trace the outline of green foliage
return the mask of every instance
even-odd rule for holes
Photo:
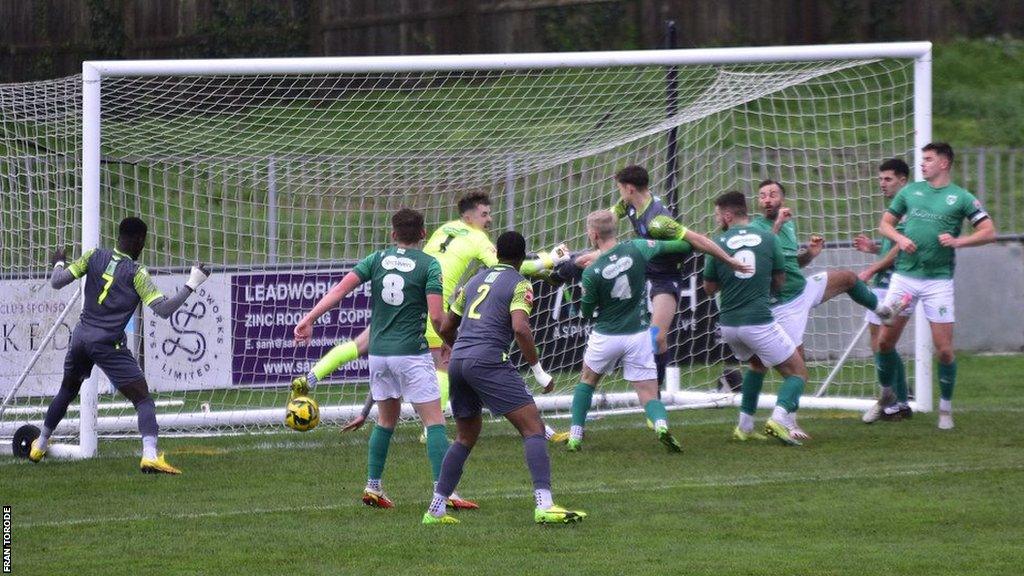
[[[1024,40],[1006,37],[977,40],[960,40],[947,44],[938,44],[934,50],[933,79],[934,134],[937,139],[947,140],[958,146],[1024,147]]]
[[[619,2],[558,6],[536,10],[536,20],[542,35],[541,44],[546,51],[586,51],[636,49],[640,47],[641,37],[635,19],[630,18],[628,10]]]
[[[480,511],[459,513],[461,525],[430,529],[418,524],[431,494],[430,476],[417,425],[400,425],[389,453],[384,485],[398,505],[394,510],[369,509],[359,502],[366,467],[366,431],[344,434],[326,425],[312,432],[243,437],[164,439],[160,445],[185,473],[179,477],[155,477],[138,474],[138,439],[102,442],[100,458],[77,462],[0,460],[0,493],[13,509],[12,561],[15,574],[316,574],[666,574],[927,574],[936,576],[1017,574],[1024,559],[1019,511],[1024,507],[1024,431],[1018,423],[1024,400],[1005,375],[1024,373],[1024,356],[961,358],[955,431],[937,431],[933,412],[899,423],[862,424],[856,412],[801,411],[801,423],[815,438],[801,449],[769,443],[739,444],[728,440],[737,413],[732,409],[671,412],[669,421],[684,443],[683,455],[666,454],[638,415],[605,418],[589,424],[585,450],[576,455],[551,447],[555,502],[587,510],[589,517],[578,526],[540,528],[532,523],[532,500],[520,439],[506,422],[487,422],[460,484],[460,493],[481,503]]]
[[[190,57],[218,58],[239,57],[303,56],[308,54],[309,7],[307,3],[295,3],[297,15],[287,11],[287,3],[257,2],[238,2],[230,0],[211,0],[212,17],[197,28],[197,36],[201,38],[196,47],[186,50]]]

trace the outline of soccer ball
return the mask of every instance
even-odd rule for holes
[[[287,406],[285,421],[286,426],[294,430],[301,431],[308,431],[316,427],[319,423],[319,407],[315,400],[305,396],[301,396],[290,400]]]

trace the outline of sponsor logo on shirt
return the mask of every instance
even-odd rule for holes
[[[734,251],[744,247],[752,247],[760,245],[762,242],[761,236],[754,234],[747,234],[741,233],[726,239],[726,246]]]
[[[626,256],[618,260],[605,266],[601,273],[602,277],[606,279],[611,279],[617,277],[623,272],[631,268],[633,263],[632,257]]]
[[[412,259],[393,255],[389,255],[382,260],[381,265],[385,270],[394,270],[396,269],[402,272],[410,272],[415,268],[416,264]]]

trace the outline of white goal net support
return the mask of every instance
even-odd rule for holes
[[[142,309],[129,326],[129,343],[142,363],[158,407],[161,434],[215,434],[281,430],[289,382],[336,343],[359,333],[369,322],[369,293],[359,290],[317,324],[311,346],[294,347],[290,334],[296,321],[360,259],[390,242],[389,216],[401,206],[423,210],[429,229],[457,217],[456,200],[469,191],[489,192],[495,218],[492,233],[516,228],[537,252],[564,241],[575,250],[585,249],[584,218],[591,210],[610,207],[618,198],[612,174],[629,163],[648,167],[654,191],[695,231],[712,232],[712,200],[729,189],[746,192],[754,210],[757,182],[768,177],[783,182],[803,241],[812,233],[824,236],[828,247],[807,272],[836,267],[860,270],[872,259],[849,248],[853,235],[875,232],[884,204],[875,182],[878,163],[893,156],[912,161],[930,135],[930,43],[554,54],[182,61],[86,62],[82,76],[0,87],[3,134],[0,151],[0,322],[3,326],[0,435],[8,440],[23,423],[39,424],[60,383],[64,355],[80,307],[73,287],[58,294],[47,284],[49,252],[67,244],[73,257],[94,246],[114,244],[118,221],[136,215],[149,223],[149,240],[141,259],[165,293],[174,293],[193,261],[209,262],[215,273],[168,322]],[[877,376],[864,333],[863,311],[842,296],[814,310],[805,343],[811,376],[803,407],[864,408],[874,397]],[[672,364],[664,399],[670,407],[737,406],[740,394],[720,387],[721,374],[736,364],[715,334],[716,307],[701,290],[701,258],[693,256],[682,278],[683,296],[670,338]],[[566,415],[579,374],[589,325],[578,316],[579,286],[536,281],[534,328],[544,365],[558,378],[557,390],[537,401],[548,416]],[[135,412],[96,369],[57,433],[77,456],[94,455],[97,437],[136,435]],[[314,391],[326,423],[357,415],[367,391],[368,365],[362,358],[334,374]],[[931,409],[930,362],[925,338],[909,338],[914,391],[919,411]],[[637,410],[636,397],[619,376],[611,376],[595,395],[596,411]],[[774,403],[770,377],[761,405]],[[622,239],[633,236],[623,223]]]

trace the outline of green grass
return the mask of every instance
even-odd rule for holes
[[[390,512],[364,508],[358,501],[365,470],[365,432],[339,436],[336,427],[311,433],[211,439],[167,439],[161,445],[186,473],[179,478],[142,476],[135,471],[137,442],[104,442],[100,458],[82,462],[0,462],[0,500],[13,506],[13,557],[15,574],[254,574],[258,573],[533,574],[1017,574],[1024,557],[1019,512],[1024,504],[1024,432],[1018,423],[1024,402],[1018,391],[1024,356],[962,357],[955,431],[938,432],[934,414],[918,414],[912,421],[864,426],[853,412],[806,412],[801,421],[815,439],[800,450],[771,444],[739,445],[726,440],[736,414],[733,410],[672,412],[671,421],[684,440],[685,454],[666,455],[637,416],[602,419],[591,423],[584,453],[552,452],[555,500],[591,513],[581,526],[539,527],[532,525],[530,492],[519,441],[506,423],[487,422],[460,489],[483,506],[479,512],[460,514],[462,525],[430,530],[418,524],[430,493],[428,467],[414,425],[401,426],[391,450],[386,485],[399,506]]]

